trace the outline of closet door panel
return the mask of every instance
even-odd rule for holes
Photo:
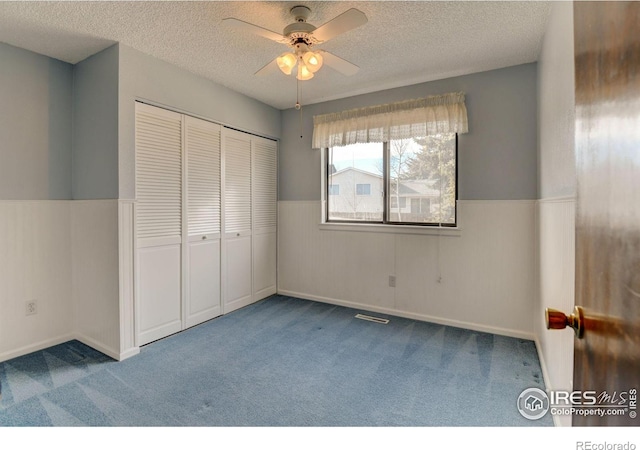
[[[187,263],[184,276],[186,283],[184,294],[185,298],[186,328],[221,315],[220,237],[221,225],[221,126],[199,119],[187,116],[185,122],[186,196],[187,245],[185,250]]]
[[[252,213],[251,208],[252,204],[251,179],[251,143],[249,135],[231,130],[225,130],[224,146],[225,176],[225,190],[224,194],[225,206],[225,234],[234,233],[242,231],[250,231],[252,227]]]
[[[241,235],[226,239],[226,269],[227,273],[226,282],[226,290],[225,313],[227,313],[252,303],[252,260],[251,253],[252,235],[242,235],[242,233],[236,233]]]
[[[277,246],[276,237],[277,215],[277,147],[276,142],[265,138],[252,137],[252,184],[253,194],[252,198],[253,218],[253,284],[254,300],[259,300],[275,293],[276,289],[276,252]]]
[[[276,233],[268,232],[269,233],[253,234],[253,247],[254,245],[253,258],[254,288],[254,300],[259,300],[276,293],[276,254],[277,248]]]
[[[220,233],[221,222],[221,183],[220,179],[221,127],[215,124],[191,117],[185,117],[185,123],[186,135],[185,142],[187,171],[186,175],[188,232],[188,236],[199,236]]]
[[[181,249],[179,244],[148,247],[138,249],[138,289],[140,310],[139,315],[139,345],[143,345],[177,332],[182,329],[180,300],[181,286],[180,265]]]
[[[252,299],[252,229],[251,164],[251,141],[250,135],[231,130],[225,129],[223,144],[224,168],[224,230],[225,244],[224,248],[225,274],[225,281],[224,312],[226,313],[251,303]]]
[[[182,293],[181,274],[182,257],[181,253],[182,233],[182,138],[183,122],[180,114],[142,104],[136,103],[136,232],[137,262],[136,266],[138,323],[138,345],[143,345],[179,331],[182,326]]]
[[[277,147],[276,142],[264,138],[252,137],[252,199],[253,219],[252,223],[254,232],[274,232],[277,224]]]
[[[138,239],[181,237],[182,229],[182,115],[144,104],[136,103],[136,134],[135,138],[136,154],[136,230]]]
[[[221,315],[220,290],[220,239],[200,240],[188,244],[189,257],[188,286],[187,284],[188,296],[187,328]]]

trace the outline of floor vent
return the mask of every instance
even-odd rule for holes
[[[388,324],[390,320],[381,318],[360,314],[358,314],[354,317],[360,319],[374,322],[384,324]]]

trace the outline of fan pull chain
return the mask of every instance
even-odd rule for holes
[[[302,140],[303,136],[303,123],[302,108],[300,108],[300,137]]]
[[[302,140],[303,136],[303,129],[302,118],[303,120],[302,113],[302,109],[299,99],[300,101],[300,80],[296,79],[297,89],[297,99],[296,103],[295,108],[300,111],[300,124],[299,122],[300,128],[300,137]]]

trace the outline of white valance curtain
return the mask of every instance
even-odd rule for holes
[[[314,116],[313,148],[325,148],[359,143],[378,142],[439,134],[460,133],[469,132],[464,93],[449,93],[442,95],[350,110],[336,113]]]

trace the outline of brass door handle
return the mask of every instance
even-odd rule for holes
[[[549,308],[546,308],[545,315],[546,325],[547,329],[563,329],[569,326],[573,329],[577,338],[582,339],[584,335],[584,315],[583,308],[577,305],[574,309],[574,313],[568,316],[561,311]]]

